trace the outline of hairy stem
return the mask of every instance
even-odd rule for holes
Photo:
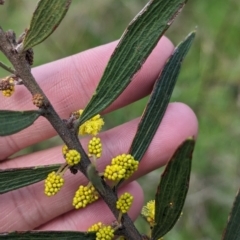
[[[81,155],[81,162],[77,165],[73,167],[80,171],[87,177],[87,168],[91,163],[87,155],[81,145],[75,131],[69,129],[67,125],[59,116],[42,90],[31,73],[31,68],[25,58],[26,52],[19,53],[14,49],[12,44],[14,39],[9,39],[1,28],[0,29],[0,49],[6,56],[12,64],[15,70],[15,74],[21,78],[26,88],[30,91],[32,95],[39,94],[43,96],[44,100],[44,104],[46,107],[46,111],[44,111],[44,117],[48,120],[59,135],[65,143],[70,149],[76,149]],[[104,200],[116,218],[117,219],[119,215],[119,211],[116,209],[116,205],[117,197],[110,187],[98,176],[101,182],[105,189],[100,189],[93,183],[94,186],[98,191],[103,200]],[[127,239],[138,240],[143,239],[139,233],[135,227],[133,223],[127,214],[124,214],[122,218],[122,233]]]

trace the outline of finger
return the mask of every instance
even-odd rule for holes
[[[116,42],[114,42],[64,59],[38,67],[32,70],[40,85],[52,103],[59,115],[63,118],[67,118],[72,111],[84,108],[92,95],[93,94],[111,54],[116,46]],[[117,101],[109,107],[107,111],[115,109],[130,103],[148,94],[150,91],[155,80],[166,60],[170,55],[173,49],[173,45],[167,38],[163,37],[145,64],[130,85]],[[0,160],[5,158],[26,147],[54,136],[56,132],[44,118],[39,118],[33,125],[17,134],[0,139],[0,145],[1,153]],[[0,99],[1,103],[1,109],[9,109],[20,110],[33,109],[34,107],[31,102],[31,98],[30,94],[23,86],[19,86],[16,92],[11,99]]]
[[[5,194],[0,196],[0,212],[2,212],[4,217],[0,221],[0,227],[15,229],[19,230],[35,228],[71,210],[72,208],[71,204],[74,193],[80,184],[87,184],[86,178],[81,173],[74,175],[66,174],[66,182],[61,191],[55,196],[51,198],[47,198],[43,192],[43,182]],[[168,107],[161,124],[151,144],[141,162],[138,170],[133,177],[137,178],[165,164],[173,154],[176,149],[184,140],[190,136],[196,136],[197,132],[197,118],[189,107],[181,103],[171,103]],[[98,162],[98,168],[100,172],[104,170],[105,166],[110,162],[111,158],[119,154],[126,153],[128,150],[135,133],[139,119],[136,119],[132,121],[102,133],[100,134],[103,144],[103,156]],[[60,146],[49,150],[47,150],[20,157],[10,161],[6,161],[0,164],[0,168],[6,168],[41,165],[62,162],[64,161],[62,155]],[[86,140],[83,139],[83,145],[86,145]]]
[[[62,231],[66,230],[77,231],[86,231],[89,227],[98,222],[101,222],[105,224],[109,225],[116,220],[115,218],[105,203],[101,200],[94,203],[89,207],[83,209],[79,211],[73,210],[65,214],[60,216],[38,228],[40,230],[56,230]],[[140,186],[137,182],[132,182],[119,190],[118,196],[126,192],[130,193],[134,198],[132,205],[128,212],[129,215],[133,221],[135,220],[140,213],[143,205],[143,194],[142,190]]]

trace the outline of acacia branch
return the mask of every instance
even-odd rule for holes
[[[53,107],[51,103],[38,84],[33,76],[31,72],[31,68],[25,57],[26,52],[17,52],[14,45],[15,39],[10,39],[14,37],[14,34],[10,35],[6,31],[6,34],[0,27],[0,50],[2,51],[12,64],[15,70],[15,74],[21,78],[24,85],[30,91],[32,95],[39,94],[43,95],[43,101],[45,108],[43,116],[48,120],[64,142],[70,149],[76,149],[81,155],[81,159],[80,163],[73,167],[80,171],[88,178],[87,173],[87,168],[91,163],[86,153],[80,143],[78,137],[73,129],[69,129],[67,125],[59,116]],[[103,190],[101,189],[93,183],[92,183],[99,193],[102,198],[106,203],[114,215],[117,220],[119,212],[116,208],[117,197],[110,187],[105,183],[105,181],[98,176],[95,177],[99,177],[99,181],[101,181],[104,188]],[[124,214],[122,218],[122,232],[124,236],[128,239],[139,240],[143,238],[141,236],[135,227],[132,221],[127,214]]]

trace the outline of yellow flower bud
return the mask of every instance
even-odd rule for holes
[[[95,156],[98,158],[100,158],[102,153],[102,148],[101,139],[96,137],[94,137],[89,141],[88,148],[88,152],[89,152],[88,156],[90,157],[94,155]]]
[[[134,159],[130,154],[121,154],[123,155],[119,155],[112,159],[111,164],[107,166],[106,167],[104,173],[104,177],[107,179],[115,181],[118,181],[122,179],[128,179],[138,168],[138,166],[139,162]]]
[[[45,181],[45,193],[47,196],[51,196],[54,195],[60,190],[64,183],[64,179],[58,174],[55,173],[57,172],[51,172],[48,176]]]
[[[99,198],[99,196],[97,192],[93,186],[92,185],[84,186],[81,185],[78,190],[77,190],[73,199],[73,206],[77,209],[83,208],[87,206],[89,204],[95,201]]]
[[[2,92],[3,96],[8,97],[12,96],[12,94],[13,94],[15,90],[14,79],[10,77],[7,77],[3,79],[2,80],[0,83],[0,90],[2,90]]]
[[[133,200],[133,196],[132,195],[128,193],[125,193],[121,195],[116,204],[116,208],[120,210],[123,213],[127,213],[132,204]]]
[[[150,225],[152,227],[154,226],[155,212],[155,200],[152,200],[148,202],[142,209],[141,213]]]
[[[114,229],[110,226],[105,226],[101,228],[100,228],[98,232],[96,234],[96,240],[110,240],[114,238]]]
[[[81,159],[81,156],[79,152],[73,149],[71,150],[70,150],[66,153],[65,158],[68,165],[71,166],[75,165],[79,163]]]

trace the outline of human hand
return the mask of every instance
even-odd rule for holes
[[[72,199],[79,185],[87,183],[86,178],[81,174],[72,175],[69,171],[65,176],[65,184],[57,195],[49,198],[44,193],[44,186],[42,182],[4,194],[0,196],[0,210],[1,214],[0,225],[0,232],[35,229],[48,230],[72,230],[83,231],[93,224],[99,221],[110,223],[115,219],[104,202],[100,200],[81,210],[73,210]],[[33,70],[33,74],[59,114],[63,118],[67,118],[71,112],[85,107],[94,91],[102,74],[116,43],[114,42],[61,60],[38,67]],[[129,212],[130,217],[134,219],[139,215],[143,202],[143,193],[138,183],[134,180],[143,175],[166,164],[178,146],[187,138],[197,134],[197,120],[191,109],[182,103],[171,103],[168,107],[162,122],[151,144],[140,163],[139,169],[133,176],[128,184],[122,187],[120,191],[129,192],[134,196],[134,202]],[[64,162],[60,146],[8,160],[4,160],[21,149],[53,137],[56,133],[48,122],[43,118],[39,118],[32,126],[17,134],[0,138],[1,163],[0,169],[44,165]],[[163,37],[140,71],[126,90],[104,113],[109,112],[126,105],[149,94],[157,77],[165,62],[173,50],[173,46],[167,38]],[[104,149],[98,167],[101,172],[111,158],[119,154],[127,152],[136,131],[139,119],[135,119],[100,134]],[[31,94],[22,86],[18,86],[15,94],[9,99],[1,99],[1,109],[23,110],[35,108],[31,102]],[[86,140],[82,139],[82,144],[86,147]]]

